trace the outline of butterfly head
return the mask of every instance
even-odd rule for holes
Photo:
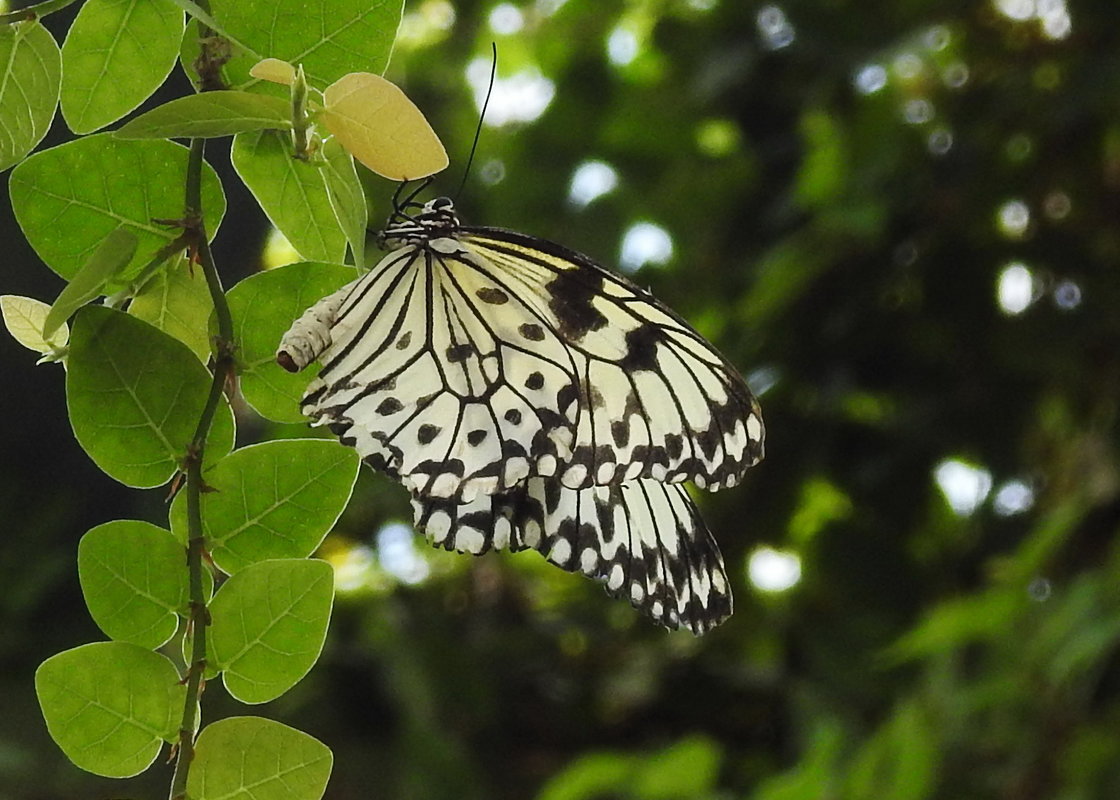
[[[384,249],[396,249],[406,245],[420,244],[433,239],[453,235],[459,229],[459,222],[452,200],[446,197],[438,197],[420,206],[417,212],[409,213],[409,202],[395,210],[390,217],[385,228],[379,235],[379,242]]]

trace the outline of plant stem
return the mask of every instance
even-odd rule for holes
[[[170,793],[171,800],[181,800],[186,797],[187,778],[194,753],[194,740],[198,725],[198,706],[206,665],[206,637],[209,620],[203,581],[205,543],[201,513],[201,495],[204,489],[202,473],[206,440],[223,394],[223,390],[233,373],[233,328],[231,315],[207,238],[201,202],[201,179],[205,139],[193,139],[191,144],[186,181],[185,224],[192,251],[196,255],[204,273],[214,306],[218,325],[218,335],[215,342],[213,375],[209,395],[185,459],[188,531],[187,564],[189,575],[190,601],[189,629],[193,632],[192,651],[186,679],[186,696],[179,736],[177,757]]]
[[[0,24],[10,24],[37,19],[60,10],[77,1],[75,0],[43,0],[45,1],[11,12],[0,14]]]

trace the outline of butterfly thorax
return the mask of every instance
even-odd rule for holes
[[[406,209],[398,209],[393,212],[385,228],[379,235],[379,241],[383,249],[394,250],[409,245],[422,245],[435,239],[454,237],[460,226],[452,201],[446,197],[439,197],[425,203],[417,213],[409,214]]]

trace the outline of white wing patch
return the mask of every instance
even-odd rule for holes
[[[686,628],[699,636],[729,616],[732,609],[731,593],[720,551],[683,486],[646,480],[572,490],[553,480],[533,478],[511,492],[479,497],[465,504],[449,499],[413,497],[415,524],[437,548],[479,555],[493,549],[536,549],[550,561],[568,571],[579,572],[602,583],[610,596],[625,599],[652,620],[673,629]]]

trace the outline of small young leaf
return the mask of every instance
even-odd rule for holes
[[[223,672],[223,681],[229,694],[244,703],[262,703],[279,697],[308,673],[322,650],[333,602],[333,570],[327,562],[311,559],[286,559],[261,562],[248,567],[227,580],[218,591],[209,607],[212,620],[208,645],[212,663]]]
[[[22,160],[45,136],[50,126],[58,101],[61,83],[61,55],[57,44],[49,32],[36,20],[0,26],[0,118],[3,122],[3,133],[0,137],[0,170],[4,170]]]
[[[239,134],[234,140],[231,158],[234,168],[272,222],[304,258],[332,262],[342,262],[345,253],[346,238],[337,221],[325,187],[326,171],[321,165],[293,158],[290,136],[267,131]]]
[[[104,239],[85,264],[63,290],[50,309],[44,322],[43,335],[49,338],[75,311],[94,299],[104,294],[102,290],[123,267],[129,263],[136,251],[137,237],[124,228],[116,228]]]
[[[143,287],[130,303],[128,309],[129,313],[151,324],[185,344],[205,363],[212,354],[208,324],[213,308],[213,301],[201,269],[189,267],[185,256],[180,256],[159,270]]]
[[[43,337],[43,326],[50,308],[46,303],[30,298],[14,295],[2,295],[0,299],[0,307],[5,325],[17,342],[31,350],[46,355],[57,355],[64,351],[69,339],[69,327],[64,323],[49,337]]]
[[[211,375],[186,346],[144,322],[129,315],[100,306],[87,306],[77,313],[73,326],[67,387],[67,403],[76,439],[100,468],[116,480],[133,487],[148,488],[163,484],[178,470],[209,394]],[[233,416],[227,402],[220,402],[207,443],[207,456],[217,460],[232,449],[234,432]]]
[[[204,533],[213,562],[226,573],[235,574],[253,563],[276,558],[305,558],[313,553],[342,513],[350,497],[361,461],[353,450],[328,439],[299,439],[267,442],[238,449],[205,473],[205,481],[214,491],[203,494],[201,501]],[[186,541],[185,501],[177,497],[171,512],[173,530],[182,541]]]
[[[156,223],[152,219],[176,219],[183,215],[183,190],[189,150],[170,141],[124,141],[107,134],[95,134],[34,154],[12,171],[9,182],[12,207],[21,229],[41,259],[62,277],[70,280],[110,231],[122,226],[138,237],[137,253],[118,278],[122,281],[135,277],[156,252],[178,237],[182,230]],[[208,235],[214,236],[225,210],[225,201],[217,175],[209,165],[203,165],[202,197]]]
[[[41,664],[35,675],[36,692],[50,735],[71,761],[81,768],[102,776],[120,778],[135,775],[147,768],[156,758],[164,740],[172,740],[185,698],[185,688],[176,669],[166,657],[135,645],[122,642],[103,642],[84,645],[55,655]]]
[[[374,172],[392,180],[403,181],[423,178],[447,168],[448,159],[445,149],[423,114],[396,85],[375,74],[359,72],[345,75],[327,88],[324,93],[325,104],[321,118],[328,129],[352,155]]]
[[[117,138],[127,139],[217,137],[264,129],[285,130],[291,128],[291,109],[289,103],[280,98],[240,91],[213,91],[178,98],[144,113],[127,123],[114,133]]]
[[[81,538],[78,549],[78,570],[83,594],[92,617],[105,634],[114,640],[129,642],[148,649],[160,647],[173,636],[178,626],[178,614],[188,602],[188,574],[185,568],[185,550],[169,532],[147,522],[132,520],[115,520],[93,528]]]
[[[333,755],[325,745],[307,734],[272,720],[255,717],[231,717],[214,722],[203,729],[196,742],[194,758],[187,782],[187,794],[193,798],[243,798],[247,800],[318,800],[323,796],[333,765]]]
[[[311,366],[300,373],[289,373],[276,364],[275,353],[281,337],[295,319],[315,302],[357,278],[356,270],[339,265],[304,262],[285,266],[254,275],[241,281],[228,292],[227,297],[235,327],[242,392],[247,402],[266,418],[281,422],[306,422],[299,409],[299,401],[305,388],[317,370]]]
[[[253,66],[249,72],[252,77],[278,84],[290,86],[295,79],[295,70],[290,63],[274,58],[266,58]]]
[[[61,109],[68,126],[76,133],[88,133],[117,120],[137,107],[161,85],[175,64],[184,28],[184,14],[166,0],[86,0],[71,26],[62,50],[64,80],[61,95]]]
[[[357,174],[353,159],[335,138],[331,138],[324,143],[321,151],[325,161],[323,167],[328,197],[337,220],[348,241],[355,265],[362,269],[365,265],[365,246],[368,218],[365,194]]]
[[[255,81],[248,72],[263,56],[303,64],[309,85],[321,89],[351,70],[356,63],[380,74],[387,67],[404,6],[403,0],[382,0],[373,4],[367,0],[334,0],[328,5],[307,3],[302,0],[211,0],[210,9],[215,20],[244,47],[260,55],[236,65],[227,65],[226,73],[235,89]]]

